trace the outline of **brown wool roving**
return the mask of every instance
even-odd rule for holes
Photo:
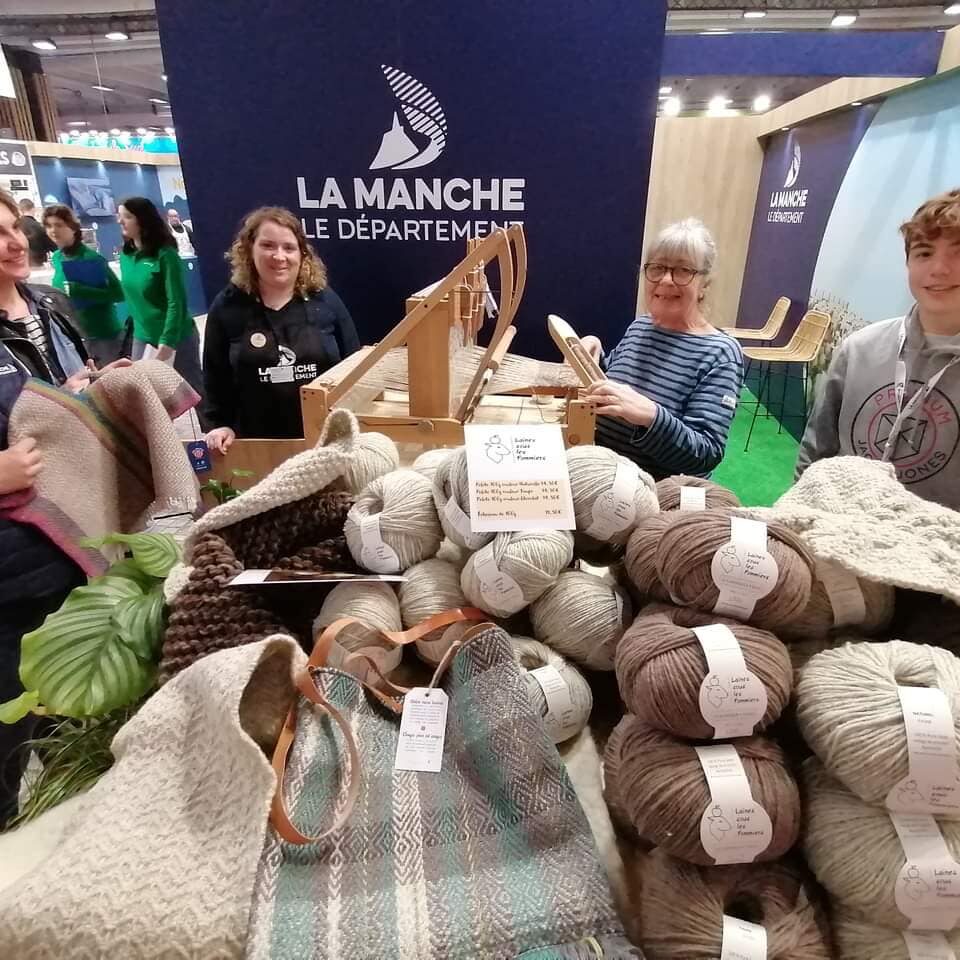
[[[642,609],[617,646],[615,667],[621,696],[628,709],[650,726],[678,737],[694,739],[711,739],[715,729],[703,718],[699,706],[700,689],[708,672],[706,657],[692,628],[716,624],[727,625],[739,642],[747,668],[759,678],[767,692],[767,710],[755,730],[761,731],[775,721],[789,701],[792,688],[792,671],[789,653],[782,643],[770,632],[692,609],[654,602]]]
[[[681,862],[659,849],[651,854],[645,865],[641,911],[642,945],[648,960],[714,960],[721,955],[723,943],[723,915],[728,915],[763,926],[767,934],[767,960],[831,960],[826,924],[811,894],[812,887],[800,865],[788,860],[769,863],[700,867]]]
[[[679,510],[681,501],[681,487],[692,487],[704,490],[705,502],[705,509],[716,510],[732,510],[741,506],[739,499],[732,491],[708,479],[683,475],[675,475],[657,482],[656,489],[661,511],[668,512]]]
[[[711,565],[716,552],[730,540],[731,517],[723,511],[678,512],[663,532],[656,553],[656,567],[659,578],[676,603],[712,612],[720,593],[711,575]],[[813,579],[813,561],[799,537],[784,526],[770,522],[767,526],[767,549],[776,562],[778,572],[777,583],[772,591],[757,601],[748,622],[767,629],[773,629],[799,616],[808,605]]]
[[[871,923],[852,910],[837,903],[832,911],[832,925],[836,947],[836,960],[911,960],[911,955],[900,931]],[[960,956],[960,929],[943,933],[943,935],[956,956]]]
[[[711,800],[706,779],[693,745],[653,729],[631,714],[626,714],[611,734],[604,755],[607,801],[642,839],[687,862],[710,866],[715,860],[703,847],[700,838],[701,817]],[[779,746],[766,738],[757,736],[730,740],[740,757],[754,800],[764,808],[771,820],[772,836],[769,846],[755,858],[758,862],[776,859],[792,847],[798,837],[801,820],[799,793]]]
[[[796,618],[783,624],[779,629],[784,639],[823,637],[835,628],[837,617],[831,599],[831,591],[819,575],[814,580],[809,602],[801,614]],[[892,585],[854,578],[863,599],[864,617],[845,618],[841,626],[854,627],[863,634],[873,635],[885,629],[893,617],[895,592]]]
[[[531,605],[530,615],[536,639],[574,661],[596,670],[612,670],[615,651],[625,628],[632,618],[631,601],[622,589],[606,578],[582,571],[569,570],[560,573],[555,582]]]
[[[659,544],[668,526],[680,514],[672,515],[660,513],[645,517],[637,523],[627,542],[624,560],[624,570],[637,592],[644,597],[669,602],[671,598],[660,579],[656,564],[656,555]]]

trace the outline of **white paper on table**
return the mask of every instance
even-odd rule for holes
[[[147,360],[158,359],[158,347],[154,346],[151,344],[146,344],[143,354],[142,359]],[[173,351],[169,357],[161,361],[172,367],[176,356],[176,351]]]

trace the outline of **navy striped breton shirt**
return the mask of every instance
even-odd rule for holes
[[[743,360],[739,343],[722,332],[698,336],[657,327],[649,316],[640,316],[632,322],[619,344],[600,363],[611,380],[627,384],[656,402],[658,410],[650,427],[638,427],[613,416],[598,417],[596,427],[597,442],[631,459],[656,479],[679,473],[706,477],[721,461],[743,378]]]

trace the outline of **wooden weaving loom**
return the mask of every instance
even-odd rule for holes
[[[595,419],[594,408],[580,397],[584,386],[583,372],[566,363],[548,363],[507,353],[517,330],[512,324],[525,288],[528,255],[522,225],[515,225],[506,230],[500,228],[486,238],[468,241],[467,255],[446,277],[407,299],[407,315],[376,345],[359,350],[301,389],[304,428],[308,445],[315,442],[330,411],[345,407],[355,412],[362,430],[382,432],[401,444],[414,444],[427,448],[462,444],[465,423],[560,423],[567,446],[593,443]],[[494,329],[485,348],[476,342],[492,297],[486,271],[495,262],[498,268],[501,300]]]

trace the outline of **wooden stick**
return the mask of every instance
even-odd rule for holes
[[[584,387],[589,387],[591,383],[606,379],[605,374],[594,359],[587,353],[575,331],[569,324],[557,315],[549,315],[547,322],[549,332],[552,338],[569,364],[573,368]]]

